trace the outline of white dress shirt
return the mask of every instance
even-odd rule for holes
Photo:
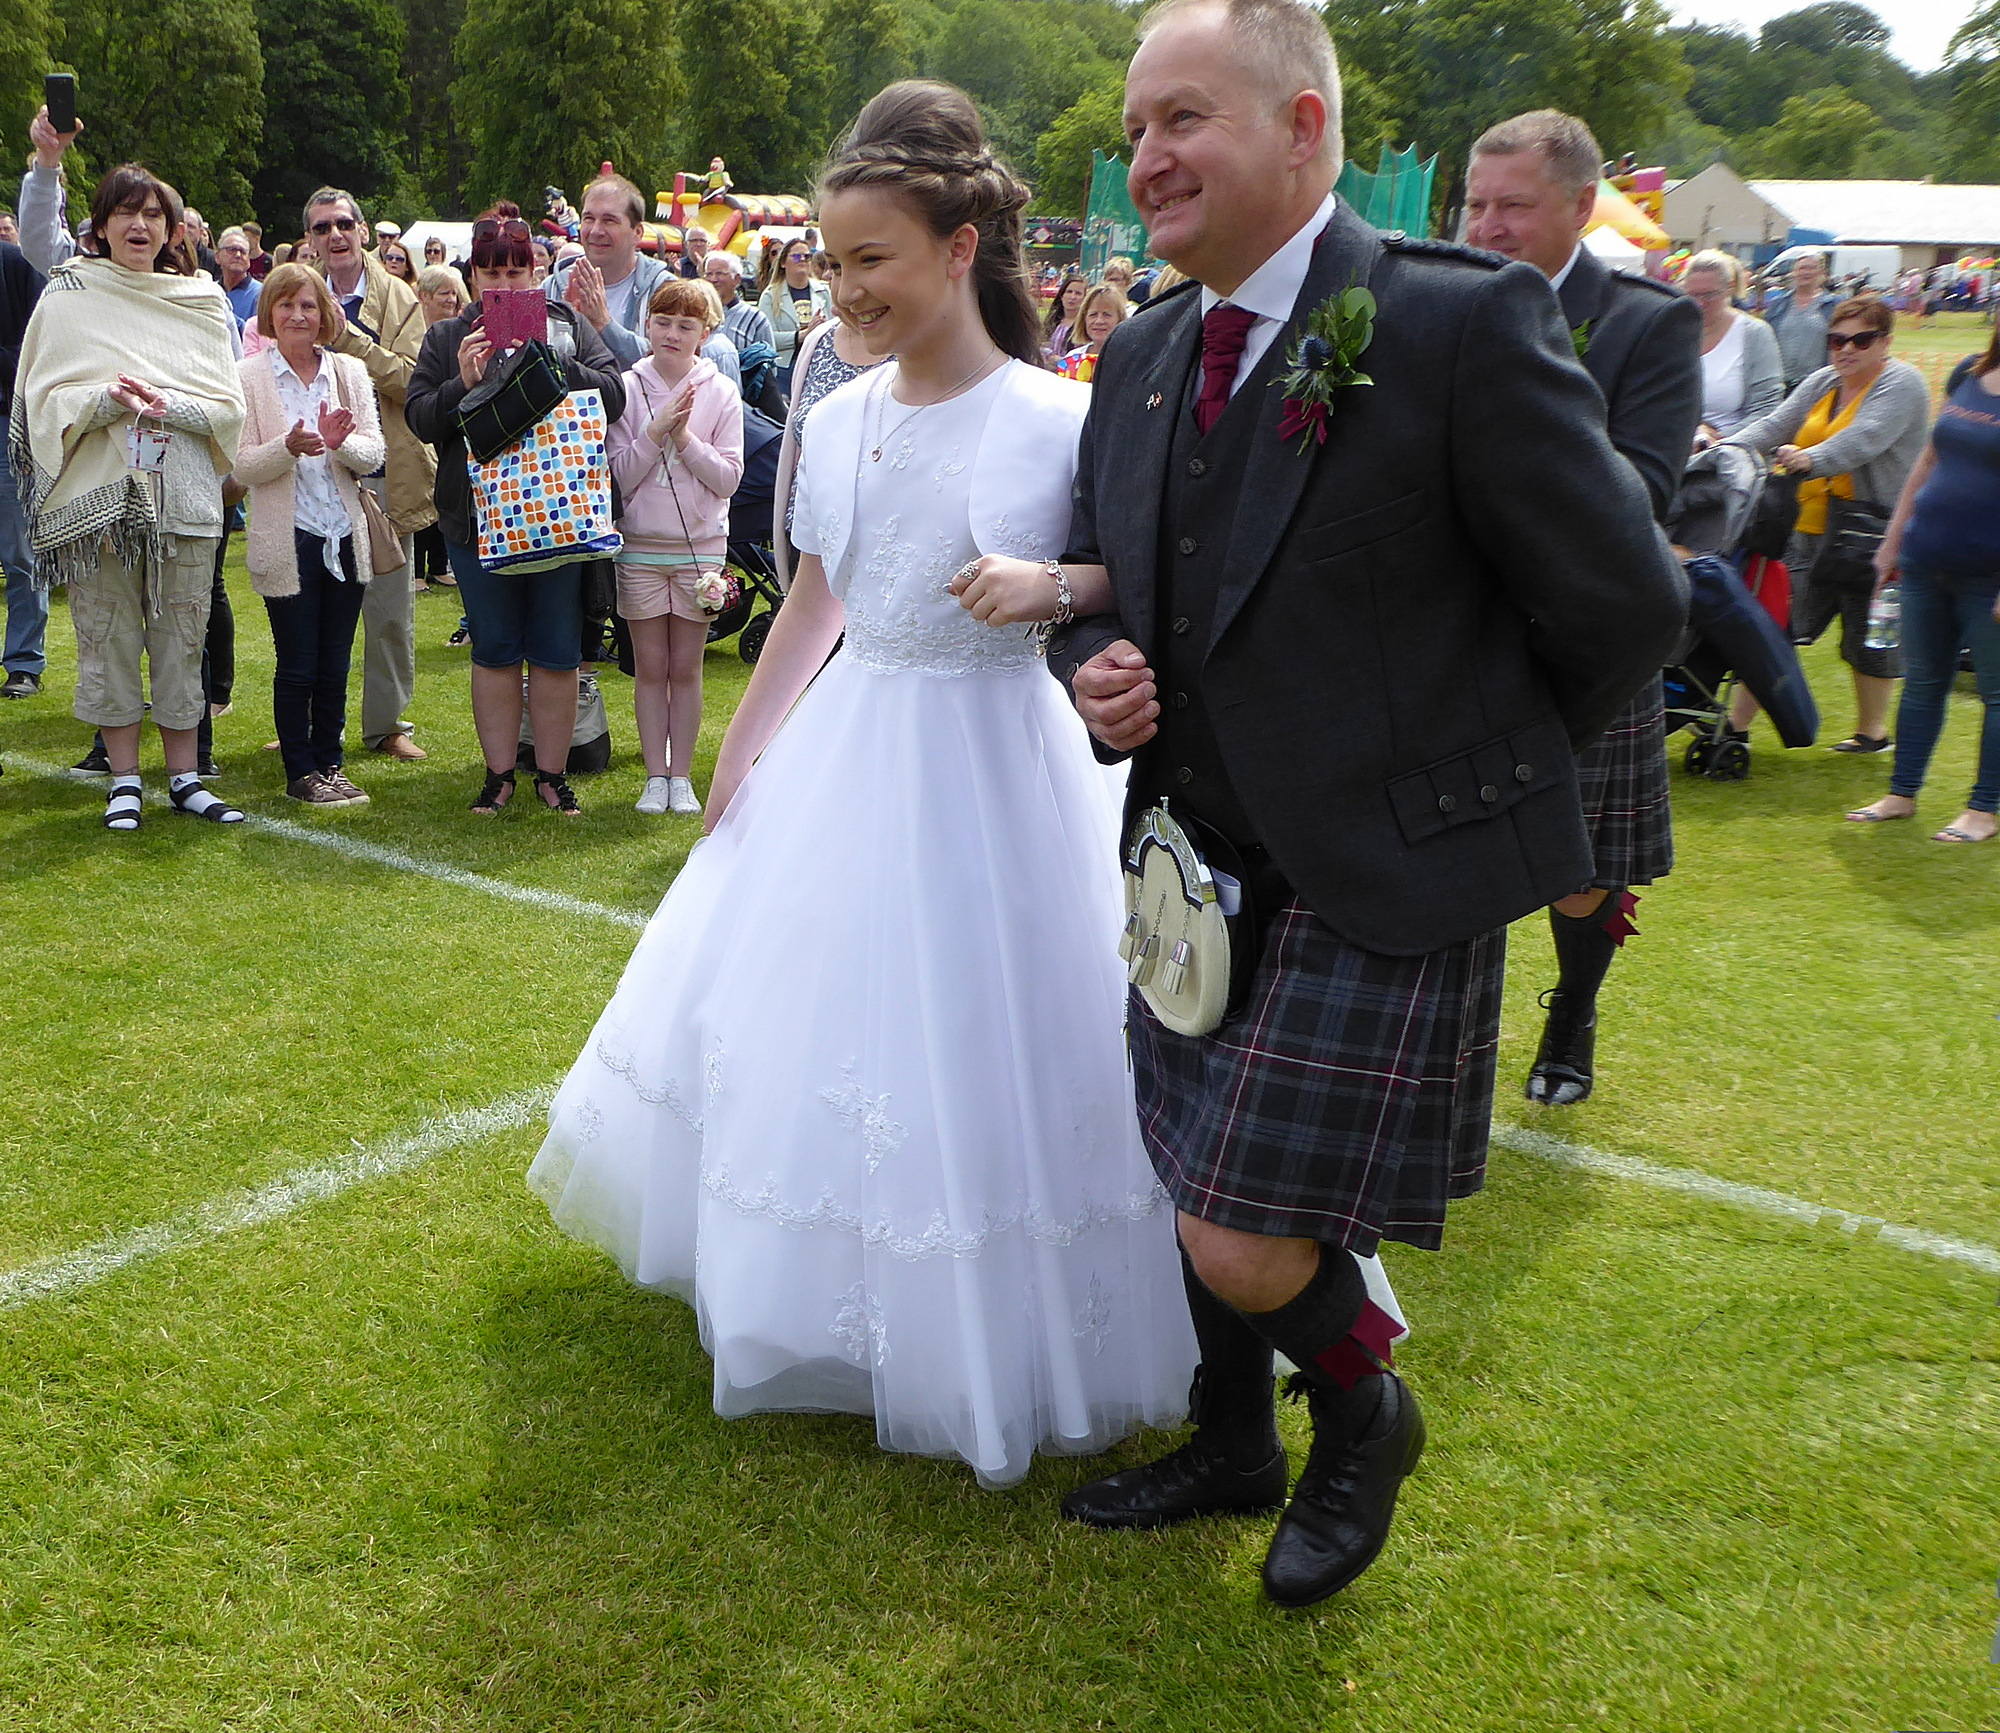
[[[1309,270],[1315,244],[1334,214],[1337,200],[1329,193],[1305,224],[1261,264],[1226,299],[1205,286],[1201,291],[1202,316],[1224,302],[1257,315],[1248,332],[1231,389],[1232,397],[1291,316]]]
[[[294,488],[294,527],[322,538],[327,569],[337,581],[345,577],[339,555],[340,543],[352,530],[346,507],[338,492],[331,467],[331,453],[314,457],[300,456],[295,459]],[[284,413],[310,431],[316,431],[320,410],[340,407],[333,394],[333,358],[321,350],[317,372],[311,385],[301,380],[274,342],[267,351]]]
[[[1582,251],[1582,244],[1580,240],[1573,248],[1572,252],[1561,269],[1551,279],[1551,288],[1559,294],[1562,287],[1573,270]]]

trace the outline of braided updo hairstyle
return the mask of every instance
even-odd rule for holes
[[[980,314],[991,339],[1009,356],[1039,366],[1044,364],[1037,303],[1024,260],[1023,220],[1030,190],[988,147],[980,118],[969,96],[951,84],[908,79],[889,86],[871,99],[830,155],[820,177],[820,195],[864,187],[884,189],[901,198],[940,240],[970,223],[979,233],[972,271]]]

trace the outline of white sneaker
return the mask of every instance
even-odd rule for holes
[[[648,776],[642,794],[635,804],[635,811],[649,815],[662,815],[669,812],[673,785],[668,777],[661,776]]]
[[[691,780],[687,778],[670,778],[668,782],[667,806],[671,812],[681,815],[696,815],[702,812],[702,803],[696,795]]]

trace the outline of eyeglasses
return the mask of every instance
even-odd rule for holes
[[[352,232],[357,226],[356,220],[350,216],[341,216],[328,219],[322,219],[311,224],[309,232],[316,236],[325,236],[336,229],[344,233]]]
[[[1829,332],[1827,340],[1829,350],[1836,352],[1851,345],[1858,350],[1867,350],[1885,335],[1878,331],[1864,331],[1855,333]]]
[[[520,219],[481,219],[473,224],[473,243],[503,238],[509,241],[528,242],[531,238],[531,232],[526,222]]]

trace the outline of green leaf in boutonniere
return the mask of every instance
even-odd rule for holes
[[[1581,362],[1585,359],[1591,343],[1593,321],[1586,321],[1570,329],[1570,333],[1576,358]]]
[[[1377,302],[1366,287],[1352,286],[1316,306],[1307,317],[1305,332],[1287,353],[1284,373],[1273,383],[1283,391],[1285,403],[1278,430],[1281,440],[1300,435],[1300,452],[1305,452],[1307,439],[1325,443],[1334,392],[1346,386],[1372,386],[1373,379],[1355,366],[1370,344]]]

